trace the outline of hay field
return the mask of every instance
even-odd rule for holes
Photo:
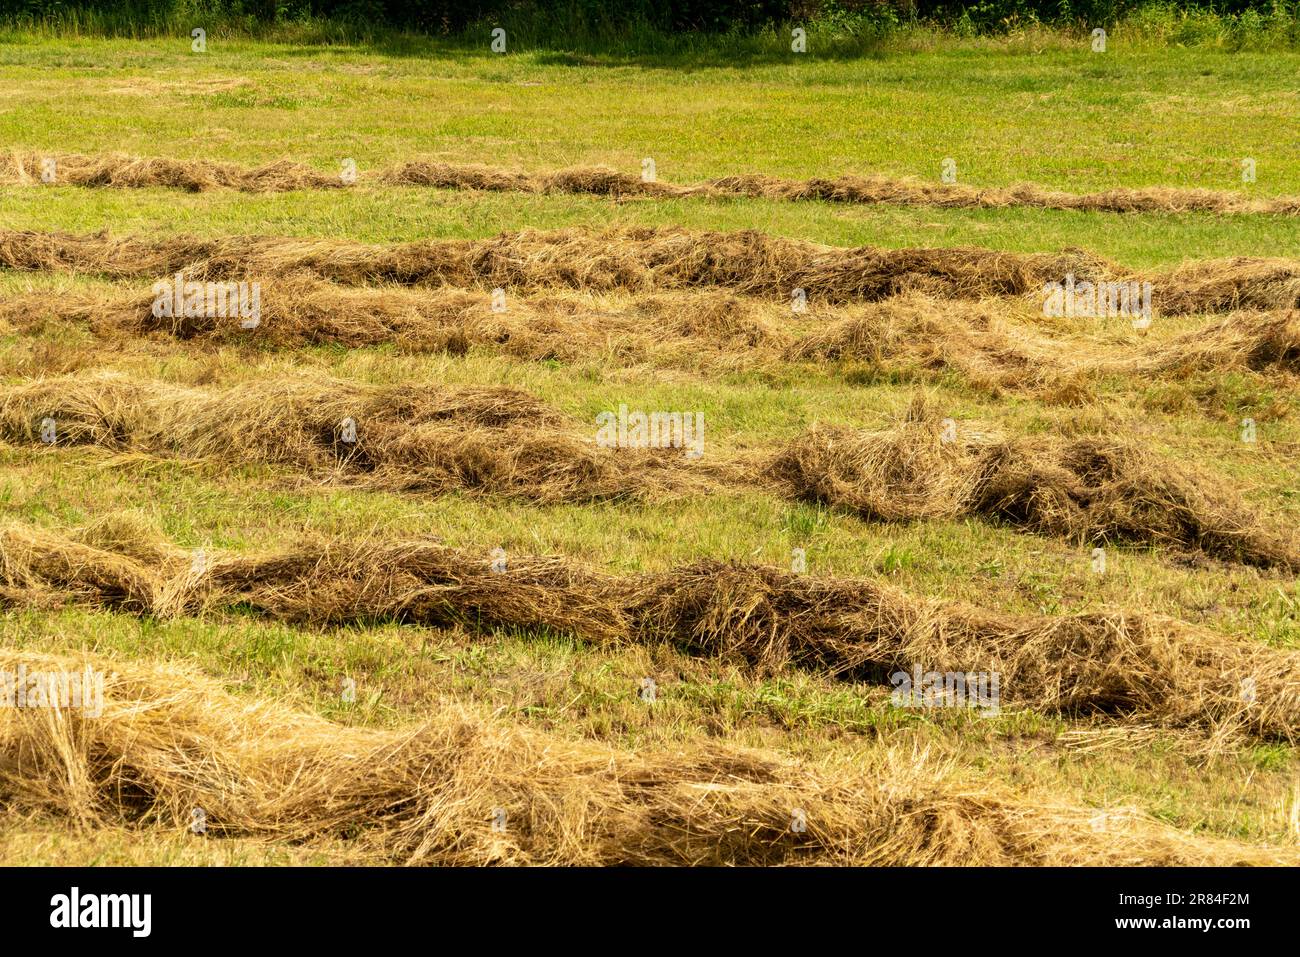
[[[0,672],[103,674],[102,707],[11,707],[0,701],[0,864],[421,864],[1296,865],[1300,859],[1300,168],[1294,163],[1297,55],[1139,49],[960,41],[858,61],[648,62],[528,53],[275,46],[212,36],[200,55],[183,39],[0,42]],[[1050,289],[1112,291],[1052,309]],[[898,696],[931,674],[949,682],[935,695]]]

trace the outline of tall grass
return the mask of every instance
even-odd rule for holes
[[[587,56],[729,60],[765,59],[790,55],[791,31],[796,25],[806,30],[810,58],[836,58],[866,55],[886,49],[930,49],[990,43],[1047,47],[1077,44],[1094,26],[1106,26],[1113,40],[1130,47],[1194,46],[1227,49],[1271,50],[1300,48],[1300,2],[1274,1],[1271,7],[1236,13],[1157,0],[1120,15],[1114,23],[1090,23],[1062,4],[1062,17],[1048,24],[1032,15],[985,16],[992,4],[977,4],[957,16],[921,20],[887,6],[852,13],[834,12],[811,20],[718,32],[669,30],[646,19],[626,16],[617,20],[593,16],[589,8],[576,4],[545,13],[516,8],[451,32],[426,32],[388,25],[378,19],[359,16],[332,19],[283,12],[268,20],[234,10],[222,0],[129,1],[109,7],[48,6],[0,0],[0,42],[29,42],[48,38],[185,36],[200,26],[211,36],[289,43],[366,45],[397,53],[417,54],[423,49],[487,49],[492,28],[504,27],[511,52],[538,52]]]

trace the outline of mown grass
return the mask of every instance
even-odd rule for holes
[[[0,41],[0,143],[3,147],[261,161],[287,156],[330,169],[348,155],[368,169],[417,155],[535,169],[600,162],[631,171],[653,155],[661,179],[688,182],[745,170],[798,177],[872,171],[937,178],[942,157],[957,157],[961,180],[991,185],[1026,180],[1068,190],[1161,184],[1297,194],[1295,54],[1127,49],[1118,37],[1104,56],[1047,44],[1041,51],[992,45],[796,63],[640,65],[530,52],[505,56],[429,45],[403,56],[365,48],[274,45],[215,36],[201,58],[181,39]],[[2,640],[25,648],[188,660],[246,694],[285,696],[343,722],[396,725],[456,700],[560,733],[646,748],[711,737],[813,755],[893,743],[933,749],[1004,781],[1061,788],[1099,806],[1130,802],[1180,826],[1251,841],[1290,842],[1300,758],[1287,745],[1234,745],[1207,756],[1202,738],[1032,714],[899,713],[877,688],[797,672],[762,680],[665,650],[590,648],[559,634],[445,632],[382,621],[335,631],[286,627],[223,608],[208,618],[164,622],[75,609],[3,612]],[[1110,549],[1106,575],[1092,573],[1089,547],[973,520],[890,526],[752,491],[643,504],[542,507],[463,496],[429,498],[320,485],[268,468],[118,459],[97,451],[0,447],[0,516],[70,526],[125,508],[144,512],[184,548],[269,549],[303,535],[437,535],[452,546],[565,555],[629,574],[709,557],[789,565],[792,548],[806,548],[810,575],[878,575],[910,590],[1015,612],[1058,614],[1114,605],[1169,615],[1280,647],[1300,648],[1300,593],[1294,580],[1145,549]],[[719,452],[770,446],[817,422],[878,428],[900,413],[918,389],[931,390],[954,417],[988,419],[1011,431],[1126,430],[1147,434],[1153,447],[1240,483],[1253,503],[1284,524],[1300,517],[1296,397],[1262,376],[1102,384],[1097,402],[1076,409],[978,393],[958,378],[914,383],[863,369],[788,367],[706,378],[664,369],[514,361],[481,349],[462,357],[317,347],[289,352],[94,341],[82,331],[53,326],[45,334],[0,339],[0,371],[7,379],[103,366],[188,384],[237,382],[273,372],[320,371],[365,382],[496,383],[521,386],[581,420],[614,406],[702,410]],[[1025,251],[1076,246],[1140,267],[1225,255],[1297,255],[1300,226],[1284,218],[939,210],[737,201],[611,202],[593,198],[382,189],[262,196],[37,187],[0,189],[0,227],[197,235],[271,233],[387,241],[622,221],[765,231],[835,244],[978,245]],[[295,850],[130,834],[65,836],[54,821],[5,822],[0,848],[4,861],[310,863],[347,859],[347,848]],[[1259,418],[1261,442],[1248,448],[1236,438],[1241,416]],[[655,675],[661,699],[650,709],[635,694],[642,676]],[[50,288],[49,277],[7,276],[0,289]],[[1259,183],[1240,184],[1240,156],[1257,159]],[[341,699],[343,678],[357,681],[356,702]],[[84,276],[53,282],[103,289]]]
[[[365,169],[415,155],[541,169],[583,162],[639,171],[642,157],[654,157],[660,178],[682,182],[745,171],[800,177],[870,171],[937,179],[945,156],[956,159],[960,181],[994,186],[1025,180],[1077,192],[1116,186],[1161,185],[1253,190],[1265,196],[1300,192],[1300,173],[1290,159],[1296,140],[1283,121],[1296,112],[1295,52],[1229,53],[1198,49],[1126,50],[1119,39],[1103,54],[1092,54],[1083,40],[1075,50],[948,49],[837,63],[789,57],[789,63],[692,69],[550,63],[542,54],[435,49],[422,56],[383,56],[362,48],[278,45],[212,38],[205,54],[191,53],[188,37],[147,41],[64,39],[37,44],[0,43],[0,69],[7,109],[0,117],[0,140],[33,148],[94,151],[109,147],[139,154],[258,161],[289,155],[333,170],[347,156]],[[1257,160],[1257,183],[1242,184],[1240,158]]]

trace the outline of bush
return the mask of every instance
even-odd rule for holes
[[[1220,42],[1235,45],[1296,42],[1300,20],[1300,0],[1211,0],[1206,4],[1144,0],[626,0],[616,5],[604,0],[0,0],[0,18],[156,27],[198,14],[213,20],[252,25],[313,20],[424,34],[456,34],[476,25],[506,23],[532,38],[594,37],[647,30],[661,34],[708,33],[752,34],[788,22],[815,23],[851,31],[916,22],[953,29],[960,34],[999,32],[1018,25],[1038,23],[1077,26],[1111,26],[1122,20],[1136,24],[1140,32],[1162,36],[1172,42]]]

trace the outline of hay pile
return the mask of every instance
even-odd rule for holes
[[[614,198],[726,198],[739,196],[785,201],[809,201],[950,208],[988,208],[1031,207],[1079,211],[1300,215],[1300,197],[1254,198],[1231,192],[1167,187],[1121,188],[1077,195],[1029,184],[987,188],[880,175],[823,177],[799,180],[756,174],[731,175],[691,186],[644,181],[638,176],[603,167],[574,167],[536,174],[484,165],[412,160],[372,173],[358,172],[358,182],[374,181],[386,185],[509,192],[599,195]],[[0,160],[0,182],[30,185],[40,182],[41,162],[55,159],[59,184],[92,187],[174,188],[197,192],[222,188],[257,193],[342,187],[341,179],[287,159],[255,168],[203,160],[133,157],[122,154],[93,155],[13,152]]]
[[[1103,376],[1183,378],[1191,374],[1232,371],[1300,373],[1300,314],[1296,312],[1235,312],[1160,344],[1124,342],[1109,334],[1045,333],[1022,298],[951,301],[914,294],[792,317],[788,306],[709,288],[651,294],[592,294],[561,290],[509,296],[506,312],[492,313],[487,289],[345,286],[301,272],[259,278],[261,321],[255,329],[242,329],[237,318],[153,316],[153,296],[31,292],[0,296],[0,330],[46,336],[50,319],[84,325],[103,341],[119,347],[150,336],[286,348],[328,343],[357,347],[391,344],[401,351],[461,354],[476,349],[532,361],[600,360],[631,365],[647,364],[714,372],[769,367],[782,362],[839,363],[848,374],[866,367],[905,381],[959,374],[970,386],[997,398],[1006,393],[1030,394],[1042,402],[1084,404],[1096,398],[1095,380]]]
[[[327,175],[303,164],[286,160],[250,168],[238,164],[199,160],[180,160],[162,157],[140,158],[119,154],[106,155],[11,153],[0,164],[0,183],[40,184],[45,159],[55,160],[55,185],[120,188],[166,188],[197,192],[227,189],[253,193],[280,192],[296,190],[340,188],[344,185],[339,175]]]
[[[1200,726],[1294,741],[1300,731],[1300,653],[1279,651],[1257,643],[1214,635],[1173,620],[1115,611],[1051,617],[1007,615],[962,604],[921,598],[871,580],[809,578],[773,568],[706,562],[642,583],[629,609],[642,641],[660,634],[695,652],[749,664],[761,671],[777,671],[791,661],[818,670],[886,681],[893,671],[998,672],[1004,705],[1070,714],[1131,715],[1169,726]],[[1255,690],[1254,701],[1243,700],[1243,681]]]
[[[650,362],[717,369],[747,366],[776,356],[793,338],[757,301],[716,290],[596,298],[564,290],[508,297],[506,312],[492,312],[490,292],[476,289],[343,286],[300,273],[259,278],[260,322],[254,329],[241,329],[239,318],[153,316],[153,293],[109,298],[102,295],[29,293],[0,297],[0,329],[45,334],[48,318],[83,324],[102,340],[120,344],[124,339],[152,335],[282,347],[335,343],[351,347],[391,344],[404,351],[439,351],[460,355],[475,347],[535,362],[599,357],[630,363]]]
[[[383,171],[378,176],[381,183],[402,186],[423,186],[447,189],[463,189],[606,196],[616,199],[627,197],[676,198],[710,194],[708,187],[687,187],[645,180],[640,177],[603,167],[575,167],[542,174],[530,174],[474,164],[470,165],[423,161],[403,163]]]
[[[552,558],[510,555],[504,571],[494,570],[491,557],[427,541],[356,540],[306,543],[266,555],[211,555],[197,571],[189,556],[139,524],[106,522],[72,536],[15,524],[0,529],[0,595],[13,604],[51,606],[63,599],[159,616],[212,613],[233,606],[278,620],[324,625],[388,619],[437,626],[458,624],[480,632],[502,627],[568,633],[595,644],[666,644],[691,654],[737,664],[759,674],[776,674],[792,666],[856,679],[885,682],[896,669],[1000,673],[1003,705],[1069,714],[1127,716],[1173,727],[1191,726],[1294,741],[1300,729],[1300,653],[1209,633],[1174,620],[1116,611],[1052,617],[1008,616],[962,604],[917,597],[870,579],[809,578],[767,567],[707,561],[662,572],[619,578]],[[1241,695],[1247,681],[1253,689],[1252,701]]]
[[[1139,212],[1300,215],[1300,197],[1252,198],[1229,192],[1165,187],[1119,188],[1086,194],[1072,194],[1043,188],[1032,184],[1019,184],[1008,187],[979,187],[886,176],[817,178],[802,181],[748,174],[712,180],[706,185],[718,193],[782,200],[811,200],[855,204],[884,204],[918,207],[964,208],[988,208],[1031,207],[1079,211],[1124,213]]]
[[[792,495],[850,509],[873,520],[904,521],[977,515],[1001,519],[1033,532],[1090,544],[1133,543],[1199,550],[1222,559],[1290,572],[1300,569],[1300,545],[1293,534],[1271,528],[1222,481],[1158,456],[1126,438],[1034,436],[1008,438],[976,422],[958,423],[952,441],[944,441],[941,416],[924,401],[914,401],[903,420],[891,429],[871,433],[839,428],[815,428],[797,439],[772,459],[769,475]]]
[[[1294,374],[1300,373],[1300,310],[1283,312],[1234,312],[1203,327],[1180,335],[1164,343],[1146,347],[1131,355],[1097,357],[1090,363],[1095,374],[1116,374],[1150,376],[1180,377],[1197,372],[1249,371],[1254,372],[1279,371]]]
[[[1300,265],[1295,258],[1239,258],[1189,262],[1154,280],[1153,301],[1158,309],[1170,314],[1182,314],[1252,310],[1300,309]]]
[[[1082,395],[1089,394],[1083,387],[1092,374],[1087,357],[1103,350],[1093,343],[1050,337],[1025,324],[1007,321],[1020,304],[992,298],[971,303],[948,302],[921,295],[905,295],[858,307],[849,316],[825,323],[787,346],[782,357],[788,361],[857,362],[910,377],[931,377],[950,371],[959,373],[971,386],[997,396],[1005,392],[1030,392],[1046,398],[1061,395],[1069,382],[1078,386]]]
[[[1133,809],[1110,812],[1105,831],[1090,826],[1098,810],[1015,794],[983,780],[976,783],[931,758],[874,748],[852,764],[803,765],[770,753],[719,745],[637,755],[565,739],[446,706],[421,725],[389,731],[342,726],[277,703],[234,697],[216,682],[174,665],[32,654],[0,649],[0,668],[50,671],[96,669],[106,674],[103,715],[94,719],[77,710],[0,708],[0,798],[11,810],[57,815],[84,829],[119,826],[184,831],[196,807],[206,814],[206,840],[235,836],[286,843],[349,840],[379,861],[444,865],[523,864],[609,865],[826,863],[870,865],[1085,864],[1294,864],[1294,850],[1252,847],[1183,833]],[[796,808],[805,816],[806,831],[791,830]],[[499,809],[505,810],[504,831],[491,827]]]
[[[1111,266],[1080,253],[1020,254],[971,248],[886,250],[872,247],[841,249],[749,231],[726,233],[692,231],[675,227],[621,227],[598,231],[580,228],[512,233],[485,240],[433,240],[374,247],[348,241],[247,236],[204,240],[180,237],[153,239],[0,230],[0,267],[24,270],[73,270],[117,277],[159,277],[183,271],[189,280],[218,280],[305,271],[336,282],[355,285],[375,283],[500,287],[515,291],[558,287],[594,291],[624,290],[636,293],[710,286],[745,294],[774,296],[788,302],[794,289],[805,288],[810,301],[837,303],[880,299],[914,290],[952,299],[1025,294],[1072,272],[1077,278],[1104,278]]]
[[[275,376],[224,388],[187,388],[110,373],[41,379],[0,388],[0,437],[11,442],[40,443],[42,421],[51,417],[56,425],[56,445],[90,444],[117,451],[234,465],[266,463],[289,467],[312,477],[398,491],[441,493],[461,491],[517,496],[538,503],[584,501],[648,494],[659,488],[693,488],[706,468],[690,462],[682,449],[601,449],[595,445],[595,425],[585,434],[569,426],[557,412],[527,393],[505,387],[364,386],[326,378]],[[346,419],[355,423],[356,441],[348,442]]]
[[[525,391],[499,387],[364,386],[322,377],[271,377],[222,388],[188,388],[111,373],[63,376],[0,387],[0,440],[41,445],[44,421],[55,421],[55,446],[91,444],[108,450],[229,465],[273,464],[311,478],[391,491],[438,494],[458,491],[517,497],[540,505],[760,487],[791,497],[848,508],[870,521],[905,522],[976,514],[998,519],[1041,535],[1094,544],[1131,543],[1196,550],[1221,559],[1285,571],[1300,569],[1300,546],[1293,535],[1271,528],[1223,481],[1165,459],[1122,437],[1006,437],[973,421],[957,424],[953,440],[945,442],[941,416],[920,396],[897,426],[878,432],[816,427],[773,453],[750,451],[690,459],[683,448],[600,448],[594,424],[586,431]],[[346,419],[355,424],[355,441],[348,441]]]
[[[875,301],[910,292],[948,299],[975,300],[993,296],[1041,296],[1044,285],[1072,275],[1079,281],[1151,281],[1155,309],[1172,314],[1248,309],[1294,309],[1300,307],[1300,263],[1292,259],[1240,259],[1193,262],[1167,273],[1135,274],[1083,252],[1013,253],[968,247],[895,249],[831,247],[749,231],[726,233],[640,226],[595,230],[579,228],[511,233],[484,240],[433,240],[371,246],[350,241],[252,236],[209,239],[178,237],[154,239],[0,230],[0,267],[21,270],[70,270],[116,277],[159,277],[184,272],[187,280],[225,280],[301,272],[348,285],[378,284],[501,287],[513,291],[564,288],[597,292],[618,290],[636,293],[708,287],[788,301],[796,288],[804,289],[810,302],[833,304]]]

